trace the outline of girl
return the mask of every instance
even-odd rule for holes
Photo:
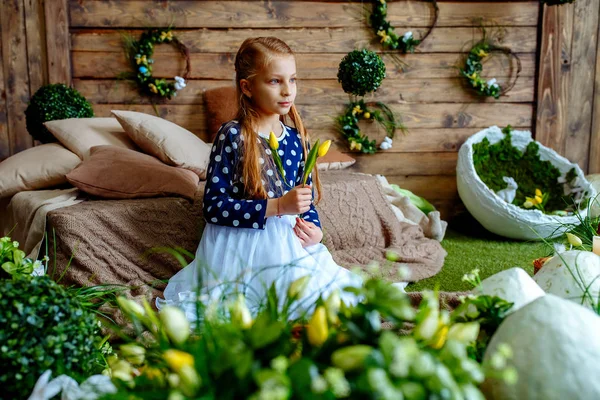
[[[204,196],[203,212],[207,223],[193,262],[171,278],[164,293],[165,300],[157,299],[157,305],[174,304],[182,307],[191,320],[195,319],[194,301],[197,285],[201,284],[204,301],[218,301],[235,292],[244,292],[250,309],[254,310],[266,301],[266,292],[273,282],[281,299],[293,281],[307,275],[311,276],[303,300],[304,304],[312,304],[320,294],[325,296],[334,289],[362,285],[360,277],[337,265],[327,250],[320,242],[323,236],[318,214],[313,204],[312,175],[308,180],[306,186],[302,185],[303,167],[309,149],[307,134],[294,104],[296,93],[296,66],[293,51],[282,41],[273,37],[259,37],[245,40],[236,55],[235,64],[239,111],[236,119],[222,125],[216,137],[212,150]],[[270,131],[277,137],[278,150],[283,166],[282,172],[276,167],[268,141]],[[322,196],[316,167],[313,172],[318,201]],[[355,302],[353,295],[339,291],[345,302]],[[293,128],[282,123],[286,115],[295,124]]]

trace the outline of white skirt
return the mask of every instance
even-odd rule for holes
[[[164,305],[175,305],[183,309],[190,321],[196,320],[195,298],[199,290],[203,304],[227,301],[232,294],[243,293],[249,308],[254,315],[266,302],[268,288],[274,283],[281,306],[284,301],[290,284],[303,276],[310,275],[310,280],[304,294],[291,318],[296,318],[309,311],[319,296],[326,298],[332,291],[339,289],[341,299],[348,305],[357,303],[357,298],[353,293],[343,292],[343,288],[349,286],[358,287],[362,285],[361,277],[336,264],[326,247],[320,243],[304,249],[292,228],[296,225],[295,216],[285,215],[280,218],[272,217],[268,218],[264,230],[228,227],[207,223],[193,261],[171,278],[164,292],[164,299],[157,299],[156,304],[159,309]]]

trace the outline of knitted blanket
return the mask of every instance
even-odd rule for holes
[[[94,200],[49,212],[47,227],[51,260],[56,256],[56,276],[61,275],[73,254],[70,266],[60,283],[81,285],[102,284],[122,284],[136,287],[131,296],[160,295],[167,280],[183,266],[172,256],[166,253],[148,253],[149,249],[180,247],[194,254],[205,224],[202,214],[202,196],[205,182],[201,182],[193,202],[178,198],[162,198],[123,200]],[[398,222],[375,177],[368,175],[330,172],[321,174],[323,187],[323,199],[317,206],[324,230],[324,244],[328,247],[337,263],[347,268],[359,268],[369,275],[379,276],[394,281],[418,280],[434,275],[441,269],[446,253],[436,240],[425,238],[419,226]],[[393,251],[398,257],[397,263],[385,260],[386,251]],[[401,278],[398,274],[398,267],[403,267],[410,275]]]

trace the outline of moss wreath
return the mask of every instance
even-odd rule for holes
[[[158,97],[170,99],[177,94],[177,91],[183,89],[186,85],[185,81],[189,76],[191,69],[191,65],[189,53],[189,49],[172,33],[171,29],[150,29],[142,34],[140,40],[136,41],[132,39],[126,40],[126,50],[129,59],[134,70],[134,76],[128,75],[128,77],[134,80],[142,93],[152,97]],[[178,49],[185,58],[186,63],[186,67],[182,77],[177,76],[174,78],[175,82],[169,82],[162,78],[156,78],[152,76],[152,65],[154,61],[152,57],[155,45],[164,43],[172,44]]]
[[[464,68],[460,68],[460,74],[465,77],[469,84],[480,96],[493,97],[497,99],[508,92],[514,87],[522,69],[520,58],[508,48],[494,45],[489,40],[485,38],[485,31],[484,38],[473,46],[467,55]],[[493,52],[498,52],[503,53],[516,60],[517,64],[517,71],[514,80],[507,86],[503,88],[498,84],[495,78],[490,79],[486,81],[480,76],[483,69],[483,65],[482,60],[488,57]]]
[[[394,32],[394,28],[387,20],[387,4],[386,0],[373,0],[373,11],[369,18],[370,24],[377,36],[380,36],[380,42],[384,49],[400,50],[404,53],[413,53],[416,47],[427,38],[436,25],[438,20],[439,10],[436,0],[431,0],[434,10],[434,19],[432,24],[421,39],[415,39],[411,31],[407,32],[401,37]]]
[[[380,123],[386,131],[386,137],[380,145],[381,150],[386,150],[392,147],[392,142],[396,129],[401,129],[404,133],[405,129],[402,123],[396,121],[393,113],[389,107],[381,102],[371,102],[367,103],[362,99],[358,101],[349,103],[346,108],[345,113],[336,118],[337,127],[338,131],[348,140],[350,150],[370,154],[374,154],[377,150],[376,141],[371,139],[362,133],[358,125],[360,120],[365,120]]]

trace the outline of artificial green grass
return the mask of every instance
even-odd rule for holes
[[[516,267],[522,268],[531,275],[533,274],[533,259],[549,255],[549,247],[542,242],[527,242],[508,239],[492,234],[479,225],[469,214],[454,219],[450,224],[444,239],[441,244],[448,253],[443,267],[438,274],[430,278],[410,284],[406,288],[407,292],[421,291],[425,289],[435,289],[437,284],[439,291],[466,291],[473,288],[467,283],[462,281],[463,275],[477,268],[482,280],[501,271]]]

